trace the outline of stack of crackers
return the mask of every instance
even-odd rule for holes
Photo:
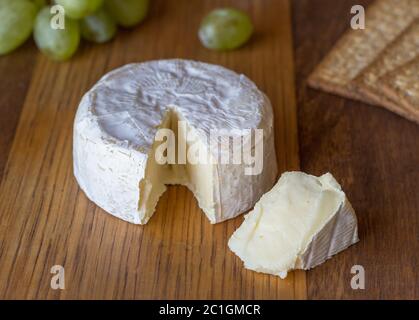
[[[311,87],[317,88],[349,98],[356,99],[371,104],[381,106],[419,124],[419,0],[377,0],[366,10],[365,23],[365,29],[353,30],[348,31],[338,42],[332,50],[314,71],[307,81]]]

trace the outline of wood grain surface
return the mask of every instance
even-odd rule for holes
[[[76,109],[83,94],[106,72],[127,63],[154,59],[180,57],[217,63],[249,76],[271,98],[274,108],[276,129],[275,134],[280,171],[299,168],[290,6],[288,0],[253,1],[249,0],[225,1],[156,0],[152,2],[152,9],[148,20],[135,30],[120,32],[114,42],[104,45],[84,45],[71,62],[55,63],[40,55],[25,57],[25,48],[8,58],[10,63],[0,64],[1,70],[13,73],[20,70],[22,79],[14,73],[10,79],[22,83],[21,87],[13,85],[9,89],[3,76],[0,87],[7,98],[1,100],[2,124],[8,136],[1,159],[7,160],[0,189],[0,298],[15,299],[79,299],[184,298],[203,299],[210,298],[265,299],[306,298],[305,272],[292,272],[286,280],[245,270],[241,261],[227,249],[227,240],[242,221],[242,217],[217,225],[211,225],[199,209],[192,193],[183,187],[171,187],[161,199],[155,214],[146,226],[131,225],[106,214],[87,199],[75,182],[72,167],[72,126]],[[196,35],[200,20],[209,10],[221,6],[234,6],[249,12],[255,24],[256,33],[251,42],[242,49],[227,53],[210,52],[201,46]],[[65,267],[65,290],[50,289],[51,269],[55,264]],[[20,117],[15,135],[14,128],[20,113]],[[10,152],[6,152],[13,138]],[[33,72],[30,66],[34,62]]]
[[[246,0],[226,1],[154,0],[151,15],[144,24],[133,30],[120,32],[114,41],[105,45],[85,45],[70,62],[59,64],[47,60],[39,54],[31,41],[16,52],[0,59],[0,173],[3,177],[0,189],[0,298],[74,299],[116,298],[223,298],[396,299],[419,299],[419,127],[383,109],[348,100],[307,88],[305,82],[307,76],[349,26],[350,9],[353,4],[370,4],[372,0],[293,0],[292,5],[298,111],[298,134],[295,113],[291,26],[288,0]],[[315,174],[331,171],[342,184],[358,215],[361,242],[311,271],[292,273],[285,281],[244,270],[240,261],[226,248],[227,239],[243,218],[212,226],[199,210],[191,193],[183,187],[171,187],[161,200],[155,215],[146,226],[133,226],[107,215],[88,201],[75,182],[71,166],[72,122],[79,99],[105,72],[129,62],[172,57],[190,58],[220,64],[248,75],[269,95],[275,108],[276,140],[280,170],[298,169],[300,156],[302,170]],[[239,7],[250,13],[256,25],[256,35],[248,45],[237,51],[222,54],[209,51],[201,47],[194,33],[202,16],[211,9],[223,5]],[[66,290],[50,290],[50,267],[61,263],[66,269]],[[352,290],[350,268],[356,264],[364,266],[366,274],[366,290]]]
[[[361,0],[298,0],[293,2],[293,17],[297,79],[298,113],[301,169],[317,175],[330,170],[342,184],[358,215],[360,242],[331,260],[307,273],[308,298],[315,299],[419,299],[419,126],[379,107],[375,107],[345,99],[307,88],[305,82],[307,77],[349,26],[351,7],[356,4],[368,5],[373,1]],[[351,267],[356,264],[361,265],[365,268],[365,290],[351,290]]]
[[[25,98],[26,93],[30,82],[32,72],[36,57],[36,52],[33,42],[30,41],[12,54],[0,58],[0,115],[0,180],[2,175],[13,140],[19,117]]]

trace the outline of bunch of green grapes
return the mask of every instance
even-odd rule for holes
[[[118,25],[125,27],[133,27],[144,20],[148,12],[149,0],[56,0],[52,1],[42,0],[0,0],[0,55],[6,54],[14,50],[24,43],[33,32],[35,43],[42,52],[54,60],[67,60],[77,51],[81,38],[98,43],[103,43],[112,39],[116,34]],[[61,18],[62,24],[58,23]]]
[[[97,43],[103,43],[109,41],[115,36],[118,26],[127,27],[132,27],[143,21],[147,14],[150,0],[15,0],[0,0],[0,55],[9,53],[24,43],[33,32],[35,43],[42,52],[54,60],[67,60],[77,51],[81,38]],[[246,14],[236,9],[225,8],[212,11],[203,19],[198,35],[203,45],[209,49],[220,50],[229,50],[237,48],[247,42],[253,31],[252,22]]]

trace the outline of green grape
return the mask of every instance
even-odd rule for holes
[[[116,23],[112,17],[103,8],[93,14],[82,19],[80,23],[82,37],[87,40],[92,41],[98,43],[103,43],[112,39],[116,33],[117,29]]]
[[[52,14],[50,12],[50,7],[44,7],[38,14],[35,21],[34,32],[34,38],[37,45],[40,50],[49,57],[55,60],[65,60],[71,57],[77,50],[80,40],[79,22],[67,17],[65,19],[64,29],[54,29],[51,25]]]
[[[209,49],[220,50],[230,50],[239,47],[248,41],[253,31],[253,26],[249,17],[244,13],[238,10],[229,8],[217,9],[209,13],[202,21],[199,31],[199,37],[203,45]]]
[[[106,0],[105,4],[108,10],[114,17],[118,24],[124,27],[130,27],[134,26],[143,21],[147,14],[149,5],[149,0]]]
[[[26,41],[31,34],[33,28],[33,24],[36,16],[36,6],[31,2],[27,0],[15,0],[11,1],[7,0],[0,0],[0,55],[6,54],[14,50]]]
[[[55,0],[56,4],[63,6],[66,16],[67,16],[73,19],[80,19],[93,13],[101,7],[103,3],[103,0]]]

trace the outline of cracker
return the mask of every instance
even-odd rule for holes
[[[404,31],[401,36],[391,43],[388,47],[384,49],[380,56],[357,77],[354,82],[358,93],[362,95],[362,100],[367,101],[373,104],[385,107],[391,111],[404,115],[403,108],[399,103],[385,96],[381,90],[381,81],[378,80],[386,74],[411,61],[416,57],[419,56],[419,19],[416,19],[407,30]]]
[[[381,90],[384,94],[400,104],[409,113],[405,116],[419,124],[419,57],[418,57],[410,62],[383,76],[379,80],[382,84]]]
[[[419,0],[377,0],[366,10],[366,28],[363,30],[355,30],[351,29],[340,39],[332,50],[319,65],[308,79],[308,84],[314,88],[318,88],[347,97],[362,100],[365,98],[355,90],[353,80],[357,78],[365,68],[373,62],[385,48],[413,23],[414,20],[419,17]]]

